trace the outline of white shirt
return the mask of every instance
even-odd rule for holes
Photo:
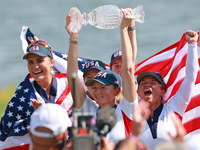
[[[68,81],[66,77],[58,78],[56,76],[57,88],[55,100],[55,104],[57,102],[63,93],[66,89],[67,88],[70,88],[66,86],[68,85]],[[62,101],[60,105],[68,112],[69,115],[69,112],[72,106],[73,102],[70,90],[67,95],[63,96],[64,99]],[[35,94],[36,97],[38,101],[43,103],[44,105],[45,103],[45,102],[43,98],[41,96],[37,91],[35,88],[33,82],[34,84],[34,79],[32,78],[30,79],[29,79],[34,90]]]
[[[113,128],[107,135],[107,137],[109,141],[113,141],[116,145],[120,140],[127,138],[125,137],[128,136],[132,130],[132,123],[131,123],[133,119],[132,115],[135,107],[138,105],[138,101],[137,97],[133,103],[130,103],[123,97],[122,101],[118,104],[116,110],[117,118],[117,122]],[[86,95],[86,99],[83,104],[79,110],[80,112],[80,110],[84,112],[93,112],[96,119],[96,114],[100,106],[93,101],[87,96]]]
[[[174,137],[176,134],[176,130],[173,122],[170,118],[169,116],[169,112],[175,112],[179,114],[181,116],[183,116],[184,112],[190,101],[192,96],[192,92],[195,84],[195,81],[199,67],[198,63],[197,46],[193,44],[189,44],[188,47],[188,51],[186,67],[186,76],[179,89],[175,95],[170,99],[170,101],[165,104],[164,105],[160,115],[159,116],[157,126],[157,138],[153,139],[149,126],[146,121],[146,124],[142,133],[141,134],[141,139],[147,146],[150,150],[154,150],[155,146],[159,143],[165,141],[169,141],[170,139],[168,132],[170,132]]]

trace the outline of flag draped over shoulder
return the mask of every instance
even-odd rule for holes
[[[27,132],[30,127],[29,125],[30,123],[30,117],[34,110],[32,103],[30,100],[32,98],[36,99],[34,90],[29,80],[33,80],[33,78],[29,75],[27,75],[25,79],[19,85],[12,98],[8,104],[5,112],[1,119],[0,128],[0,149],[9,150],[13,150],[17,149],[24,150],[28,150],[30,141],[30,138]],[[66,74],[67,68],[67,59],[68,55],[60,52],[53,51],[53,57],[55,61],[54,68],[53,72],[55,77],[65,81],[67,80]],[[20,38],[22,42],[22,48],[24,52],[25,53],[26,53],[26,49],[29,44],[30,44],[27,39],[27,36],[34,36],[33,32],[27,27],[23,25],[20,37]],[[71,95],[68,84],[62,94],[57,100],[58,101],[54,102],[62,106],[64,99],[71,99]],[[83,76],[82,70],[83,66],[86,62],[90,61],[90,59],[80,58],[79,56],[78,61],[78,65],[79,69],[78,74],[83,83],[83,81],[82,74]],[[66,103],[66,101],[64,105],[68,104]]]
[[[185,76],[185,68],[187,56],[187,49],[188,45],[184,34],[181,39],[181,40],[170,46],[164,49],[136,65],[135,78],[140,73],[144,71],[148,71],[159,72],[163,74],[164,80],[166,84],[167,89],[164,98],[166,104],[178,90]],[[20,94],[17,93],[26,94],[26,91],[33,92],[31,85],[26,84],[22,86],[23,82],[29,77],[27,77],[19,86],[8,105],[7,108],[12,108],[13,105],[16,105],[16,111],[5,111],[3,117],[11,118],[13,117],[14,122],[4,122],[3,119],[1,120],[0,137],[0,150],[3,143],[7,140],[6,150],[13,150],[18,149],[27,150],[30,140],[27,134],[23,135],[25,134],[29,128],[29,120],[23,120],[23,116],[19,116],[17,112],[23,110],[24,116],[31,115],[33,111],[32,103],[27,103],[27,107],[23,108],[24,96],[20,97]],[[198,91],[200,84],[200,72],[199,72],[196,80],[195,87],[191,101],[188,106],[184,114],[181,119],[183,124],[186,129],[188,135],[200,132],[200,95]],[[60,79],[62,76],[66,76],[67,66],[67,59],[68,55],[64,53],[53,51],[53,56],[55,63],[54,67],[55,71],[59,73]],[[25,54],[28,45],[27,36],[32,36],[34,35],[28,27],[23,26],[20,38],[22,42],[22,47]],[[80,58],[79,56],[78,61],[78,68],[79,66],[78,75],[82,80],[82,71],[83,65],[91,59]],[[17,125],[12,130],[9,135],[5,136],[3,132],[8,132],[13,125]],[[9,139],[18,136],[21,138],[21,144],[20,141],[11,140]],[[26,98],[25,100],[32,98],[35,98],[33,94],[28,94],[32,96]],[[109,65],[105,64],[108,69]],[[18,100],[14,100],[15,97]],[[200,51],[200,47],[198,50]]]
[[[27,150],[29,147],[30,140],[30,136],[28,135],[28,131],[30,127],[30,118],[34,110],[32,103],[30,100],[31,98],[37,99],[35,95],[35,92],[32,86],[32,82],[35,80],[28,74],[24,80],[20,83],[15,92],[13,96],[9,102],[5,111],[1,119],[0,126],[0,149],[6,149],[4,150],[14,149]],[[73,101],[72,103],[72,98],[70,92],[68,84],[64,85],[64,90],[60,88],[57,88],[58,92],[59,93],[63,92],[62,93],[59,97],[55,99],[55,104],[62,105],[69,114]],[[66,74],[58,73],[54,75],[57,79],[58,80],[62,80],[67,83],[69,83],[67,81]],[[63,85],[57,85],[60,87]]]
[[[8,104],[5,112],[1,119],[0,130],[0,149],[16,146],[20,143],[21,146],[30,142],[30,138],[27,138],[27,131],[30,127],[29,125],[30,121],[30,117],[34,110],[32,103],[29,98],[36,98],[31,84],[29,81],[29,76],[27,75],[24,81],[21,82],[14,94],[12,98]],[[23,142],[18,141],[18,139],[15,139],[15,136],[20,136],[20,137]]]
[[[137,64],[136,69],[135,76],[144,71],[149,71],[162,73],[167,88],[163,100],[164,98],[165,103],[167,103],[175,94],[178,90],[181,84],[185,77],[185,71],[187,55],[188,44],[185,38],[185,34],[184,33],[181,39],[181,40],[157,53],[143,61]],[[186,130],[187,134],[186,136],[188,136],[193,133],[199,133],[200,131],[200,90],[199,92],[200,86],[200,71],[198,71],[198,73],[195,84],[195,87],[193,91],[193,95],[191,100],[187,107],[183,116],[179,116]],[[200,49],[198,46],[198,54],[200,53]]]

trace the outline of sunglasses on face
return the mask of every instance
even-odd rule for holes
[[[52,58],[53,56],[52,49],[51,48],[46,42],[39,40],[40,41],[35,41],[30,44],[27,48],[27,52],[29,48],[34,45],[41,45],[48,49],[49,49],[50,53],[51,51]]]

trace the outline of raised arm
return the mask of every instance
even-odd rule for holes
[[[73,33],[70,27],[71,20],[72,22],[71,16],[68,15],[66,18],[66,24],[65,28],[67,31],[70,37],[69,40],[68,60],[67,67],[67,76],[71,93],[73,97],[73,87],[72,74],[73,72],[78,73],[78,58],[77,54],[78,44],[78,33]],[[86,96],[86,95],[83,84],[82,83],[78,76],[78,74],[75,78],[75,90],[76,103],[76,108],[80,108],[85,100]],[[74,100],[74,97],[73,98]]]
[[[179,108],[178,112],[181,116],[183,114],[186,108],[192,97],[192,95],[194,88],[195,82],[197,75],[199,67],[198,62],[198,58],[197,45],[198,35],[196,32],[189,30],[184,34],[188,43],[188,48],[187,57],[185,74],[186,74],[185,78],[180,87],[178,91],[175,96],[175,100],[174,103],[176,103],[176,108]]]
[[[135,71],[135,55],[137,51],[137,46],[135,46],[136,42],[136,40],[133,41],[131,46],[131,43],[128,32],[134,32],[132,31],[128,31],[128,27],[129,25],[133,20],[133,15],[131,9],[121,9],[123,16],[122,21],[120,27],[121,41],[122,59],[122,65],[121,72],[122,82],[123,94],[126,99],[131,103],[135,100],[137,95],[136,90],[135,79],[134,75]],[[136,39],[135,34],[132,34],[132,39]],[[131,48],[134,47],[133,49]]]
[[[136,21],[132,20],[129,25],[128,28],[128,33],[131,44],[132,50],[132,59],[134,63],[136,60],[137,50],[137,46],[136,33],[135,22]]]

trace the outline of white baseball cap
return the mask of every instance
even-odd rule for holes
[[[35,135],[35,136],[47,138],[52,138],[56,137],[67,130],[67,128],[72,126],[71,120],[69,118],[67,112],[64,108],[57,104],[49,103],[41,105],[38,109],[35,110],[31,116],[30,126],[30,130],[31,134]],[[49,133],[37,131],[36,130],[37,127],[45,127],[53,131],[51,132],[53,133]]]

